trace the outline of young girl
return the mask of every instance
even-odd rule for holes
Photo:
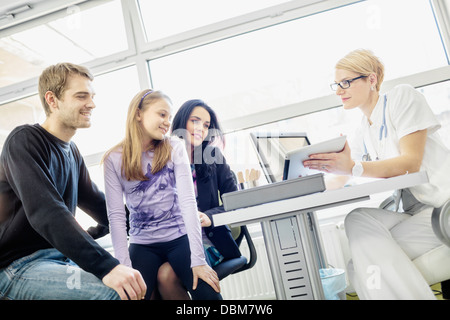
[[[225,211],[221,203],[221,196],[226,193],[236,191],[237,187],[230,168],[220,150],[220,146],[224,141],[218,120],[215,111],[203,101],[198,99],[194,99],[185,102],[179,109],[174,118],[172,126],[172,135],[179,136],[184,140],[187,152],[190,157],[191,168],[196,192],[198,210],[203,231],[203,242],[206,249],[209,264],[218,270],[219,279],[221,277],[220,266],[221,262],[241,256],[240,250],[227,226],[214,226],[212,216]],[[178,280],[168,264],[164,264],[160,269],[158,275],[158,289],[163,299],[182,299],[187,298],[185,292],[181,287]]]
[[[193,299],[221,299],[217,275],[208,265],[205,259],[189,161],[184,147],[184,143],[175,138],[169,138],[165,136],[169,129],[171,116],[171,103],[169,98],[160,91],[145,90],[137,94],[130,103],[127,118],[125,140],[106,153],[104,161],[105,191],[113,245],[116,257],[124,264],[131,266],[141,272],[147,285],[146,299],[150,298],[154,288],[158,269],[164,262],[168,261],[191,295]],[[130,213],[130,245],[128,251],[126,224],[126,212],[123,202],[124,197]]]

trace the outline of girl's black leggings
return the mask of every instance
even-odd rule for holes
[[[168,261],[177,275],[191,295],[193,300],[222,300],[222,296],[218,293],[207,283],[199,278],[196,290],[192,290],[193,282],[193,274],[190,265],[191,261],[190,256],[190,249],[187,235],[184,236],[168,242],[145,245],[132,243],[129,248],[130,256],[133,268],[137,269],[142,275],[147,287],[146,299],[149,299],[156,285],[158,269],[164,262]]]

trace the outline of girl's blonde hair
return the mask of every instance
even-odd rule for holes
[[[364,76],[368,76],[373,73],[377,74],[377,79],[376,90],[379,91],[382,83],[384,79],[384,66],[380,59],[374,55],[372,51],[364,49],[357,49],[347,54],[345,57],[338,61],[335,67],[337,69],[341,69],[357,73]]]
[[[154,152],[151,173],[155,174],[165,167],[167,163],[171,158],[171,154],[172,148],[170,142],[170,138],[165,136],[163,140],[157,140],[153,139],[149,149],[145,150],[142,144],[144,133],[142,127],[137,119],[138,111],[143,112],[150,107],[152,103],[158,100],[163,99],[171,103],[170,98],[160,91],[144,90],[134,96],[130,103],[127,115],[126,126],[126,132],[125,137],[122,142],[107,151],[103,159],[107,158],[111,152],[118,151],[122,151],[122,164],[121,166],[122,174],[128,181],[133,180],[143,181],[149,179],[143,174],[142,163],[142,153],[149,150]]]

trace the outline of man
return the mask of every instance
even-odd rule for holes
[[[95,93],[92,86],[93,77],[86,68],[68,63],[62,63],[46,68],[39,79],[39,94],[47,117],[42,125],[22,125],[13,130],[6,140],[0,158],[0,299],[118,299],[141,299],[145,294],[146,286],[139,272],[131,268],[122,265],[92,239],[103,234],[94,228],[89,230],[90,234],[81,228],[73,216],[77,206],[96,220],[103,229],[108,225],[104,195],[90,179],[88,171],[76,146],[71,140],[78,128],[89,128],[92,110],[96,107],[93,101]]]

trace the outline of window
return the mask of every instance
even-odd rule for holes
[[[138,2],[147,39],[149,42],[177,34],[220,21],[261,9],[289,1],[290,0],[248,0],[244,1],[234,0],[225,1],[215,0],[192,0],[188,1],[182,0],[169,0],[159,1],[139,0]]]
[[[313,113],[261,126],[228,134],[226,134],[226,141],[225,154],[227,161],[235,172],[244,171],[247,169],[260,169],[257,157],[256,152],[250,138],[250,133],[254,132],[269,133],[274,134],[284,132],[302,132],[306,133],[311,144],[334,138],[342,134],[351,137],[360,123],[361,117],[361,113],[358,109],[352,110],[345,110],[342,108],[335,108]]]
[[[91,179],[104,191],[103,168],[98,164],[104,152],[122,140],[124,135],[125,122],[129,103],[134,95],[140,90],[136,66],[132,66],[96,76],[93,83],[96,93],[95,101],[96,107],[92,114],[92,126],[87,129],[79,129],[73,139],[83,156],[91,174]],[[26,124],[42,123],[45,118],[45,114],[38,95],[33,96],[0,106],[0,151],[2,148],[5,140],[12,129],[19,125]],[[84,229],[96,224],[90,217],[78,209],[77,214],[77,220]]]
[[[18,125],[26,123],[41,123],[45,116],[37,95],[37,77],[48,64],[65,61],[88,65],[96,74],[94,85],[97,93],[91,128],[79,130],[74,139],[86,160],[93,179],[102,189],[103,173],[98,163],[103,153],[123,138],[127,108],[132,97],[142,88],[148,87],[150,78],[153,87],[164,91],[172,98],[175,110],[186,100],[196,98],[204,99],[217,113],[222,124],[238,123],[238,128],[255,128],[227,134],[226,156],[235,172],[258,166],[248,135],[252,131],[305,131],[313,143],[342,134],[351,135],[360,118],[360,113],[344,111],[331,101],[329,84],[334,81],[334,63],[352,49],[365,48],[373,50],[386,64],[386,81],[404,77],[417,79],[417,73],[427,71],[426,84],[447,80],[437,84],[424,86],[418,89],[424,93],[443,126],[440,132],[446,144],[450,146],[450,99],[449,60],[443,45],[450,43],[447,25],[449,14],[445,0],[354,0],[248,0],[242,1],[194,0],[190,1],[176,0],[159,1],[143,0],[103,0],[99,1],[81,1],[79,6],[71,6],[65,11],[34,19],[0,31],[0,149],[8,133]],[[314,104],[317,97],[322,111],[298,117],[295,107]],[[278,114],[282,121],[261,125],[276,120],[267,116]],[[430,4],[434,5],[437,13],[435,18]],[[436,21],[443,27],[440,34]],[[247,119],[256,119],[248,126]]]
[[[136,93],[140,90],[137,73],[137,69],[134,65],[101,75],[96,76],[93,83],[96,93],[95,101],[96,107],[93,112],[91,120],[92,124],[90,128],[86,129],[79,129],[73,139],[83,156],[88,167],[91,179],[96,183],[100,190],[104,190],[103,167],[100,162],[104,152],[118,143],[124,138],[125,132],[125,124],[129,103]],[[77,220],[84,229],[96,224],[92,218],[79,209],[76,214]]]
[[[105,151],[120,141],[124,136],[125,121],[129,103],[134,95],[140,90],[138,79],[136,66],[131,66],[111,72],[96,76],[93,83],[96,93],[94,100],[96,105],[92,115],[92,126],[88,129],[79,129],[73,139],[75,141],[83,156],[87,156],[104,152]],[[45,114],[38,95],[33,96],[0,106],[0,151],[8,134],[17,126],[24,124],[42,123],[45,119]]]
[[[447,59],[429,2],[425,0],[399,0],[395,1],[382,0],[378,1],[365,1],[324,12],[213,43],[154,60],[148,61],[154,87],[162,90],[170,95],[176,107],[190,98],[201,98],[207,101],[217,112],[222,121],[258,113],[258,112],[331,94],[329,85],[334,79],[334,65],[337,60],[353,49],[364,47],[373,50],[386,64],[386,80],[392,79],[447,65]],[[404,13],[404,7],[408,7],[408,14]]]
[[[19,125],[39,123],[45,118],[45,113],[43,108],[41,105],[38,95],[35,95],[0,106],[0,152],[6,139],[6,138],[13,129]]]
[[[242,171],[253,168],[259,169],[258,160],[249,136],[251,132],[269,132],[273,133],[282,132],[306,132],[311,143],[316,143],[336,137],[342,134],[348,136],[350,141],[361,121],[362,115],[359,109],[345,110],[341,107],[339,107],[294,118],[226,135],[226,143],[225,154],[227,161],[235,172]],[[450,80],[440,83],[426,86],[416,89],[425,96],[430,107],[442,125],[438,132],[446,146],[450,149],[450,112]]]
[[[136,66],[132,66],[104,74],[96,76],[93,83],[96,93],[94,100],[96,107],[93,111],[91,120],[92,124],[90,128],[86,129],[79,129],[73,139],[84,156],[102,153],[121,141],[125,135],[125,125],[128,108],[130,101],[140,89],[138,79]]]
[[[438,132],[442,138],[445,145],[450,149],[450,107],[450,81],[446,81],[441,83],[440,83],[423,87],[418,89],[426,98],[428,103],[440,122],[441,123],[441,127]]]
[[[104,182],[103,167],[102,165],[96,164],[97,165],[92,165],[88,167],[89,174],[92,181],[97,185],[100,190],[105,190],[104,186]],[[77,221],[81,226],[85,230],[92,226],[96,226],[97,224],[94,219],[77,207],[75,216]]]
[[[0,39],[0,59],[2,63],[0,70],[0,83],[1,87],[19,82],[39,75],[43,69],[49,65],[60,62],[83,63],[128,49],[121,4],[120,0],[116,0],[83,11],[77,6],[68,7],[65,17],[4,37]]]

